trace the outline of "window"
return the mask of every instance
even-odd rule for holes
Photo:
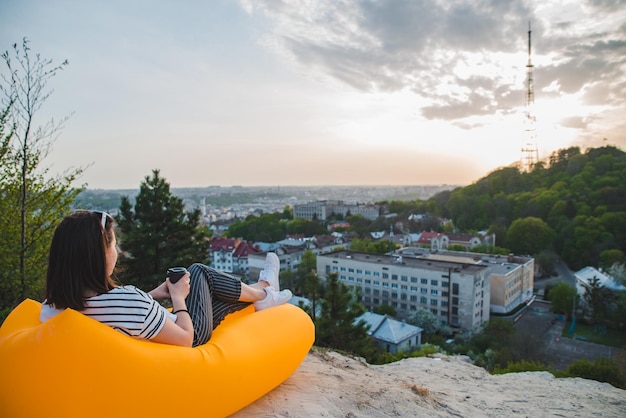
[[[449,282],[447,281],[442,281],[442,287],[447,287],[445,288],[449,287]]]
[[[413,302],[417,302],[417,296],[415,295],[411,295],[410,297],[410,301]]]
[[[421,284],[428,284],[428,279],[423,278],[420,280]]]
[[[425,288],[422,288],[420,289],[422,294],[427,294],[428,292],[429,291]]]
[[[400,299],[403,300],[407,300],[407,294],[403,293],[402,292]]]
[[[398,280],[398,278],[397,274],[392,274],[391,279],[394,280]]]
[[[380,272],[374,272],[373,275],[375,277],[380,277]]]
[[[382,287],[388,288],[389,287],[389,283],[387,282],[383,282],[382,285]]]
[[[357,269],[356,272],[356,273],[360,275],[361,274],[363,274],[363,271],[361,269]]]
[[[356,279],[357,283],[363,283],[363,279],[359,277]]]
[[[418,282],[418,278],[416,277],[411,277],[411,283],[416,283]]]
[[[378,289],[374,289],[373,292],[373,294],[377,296],[380,295],[380,291]]]
[[[431,280],[431,285],[434,286],[438,286],[438,280]]]
[[[428,303],[428,299],[426,297],[422,297],[421,296],[420,301],[422,304],[426,304]]]
[[[383,297],[387,297],[389,296],[389,292],[385,290],[382,291],[382,295]]]
[[[372,271],[366,270],[365,273],[366,276],[371,276],[372,273],[370,272]]]
[[[405,291],[408,290],[408,286],[406,285],[401,285],[400,289]]]
[[[341,267],[340,270],[341,272],[345,272],[346,270],[346,268],[345,267]]]
[[[401,281],[406,282],[408,281],[408,277],[404,275],[402,276],[401,277]]]
[[[398,294],[397,292],[393,292],[392,291],[391,296],[393,299],[397,299],[398,298]]]
[[[346,280],[346,276],[344,275],[342,275],[341,274],[340,279],[345,281]]]
[[[371,280],[369,279],[365,279],[365,284],[369,284],[367,285],[371,284]]]
[[[398,289],[398,284],[396,283],[392,283],[391,286],[393,289]]]
[[[349,268],[348,271],[350,273],[354,273],[354,268]]]
[[[459,284],[457,283],[453,283],[453,295],[458,295],[459,293]]]
[[[431,305],[434,306],[438,306],[438,300],[436,299],[431,299],[430,302]]]
[[[385,272],[383,272],[382,277],[382,278],[386,279],[389,278],[389,274]]]
[[[411,292],[417,293],[418,289],[417,287],[413,286],[411,286],[410,289]]]
[[[380,286],[380,281],[374,280],[373,285],[376,286]]]
[[[438,295],[438,290],[434,289],[431,289],[431,295]]]

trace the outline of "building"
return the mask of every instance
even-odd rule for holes
[[[477,246],[483,244],[494,246],[495,244],[495,234],[475,234],[453,233],[422,232],[418,237],[414,245],[435,250],[446,250],[453,246],[457,247],[462,246],[464,250],[468,251]]]
[[[210,267],[241,277],[248,277],[249,273],[249,256],[258,252],[252,245],[240,239],[236,239],[216,237],[212,239],[209,247]]]
[[[382,214],[382,206],[374,204],[345,204],[343,201],[329,200],[317,201],[304,204],[296,204],[293,208],[294,218],[299,218],[311,220],[326,221],[332,215],[339,215],[343,217],[351,215],[360,215],[366,219],[373,220],[377,219]]]
[[[352,289],[361,288],[361,303],[370,309],[386,304],[391,305],[400,319],[405,319],[419,307],[427,308],[440,320],[441,324],[464,329],[474,329],[489,320],[490,296],[490,279],[488,266],[480,264],[386,255],[370,254],[343,250],[317,256],[317,272],[320,277],[327,279],[329,274],[336,273],[340,281]]]
[[[587,266],[574,273],[576,280],[576,289],[578,294],[581,298],[581,303],[584,303],[584,295],[590,287],[590,282],[594,279],[598,279],[598,284],[612,291],[626,291],[626,286],[623,285],[617,282],[614,278],[607,274],[590,266]]]
[[[491,288],[491,312],[505,314],[511,312],[520,305],[528,301],[533,297],[534,277],[534,258],[528,257],[519,257],[511,256],[498,258],[493,256],[480,260],[490,266]]]
[[[483,265],[489,267],[490,285],[490,311],[494,313],[505,314],[510,312],[533,297],[535,266],[534,258],[511,255],[507,256],[449,251],[434,251],[413,247],[407,247],[396,251],[394,254],[405,257],[415,257],[424,259]]]
[[[421,334],[423,330],[419,327],[409,324],[404,321],[398,321],[385,315],[382,315],[371,312],[367,312],[357,318],[356,322],[363,321],[369,328],[367,332],[377,343],[379,347],[387,352],[396,354],[400,351],[409,352],[418,348],[421,344]]]

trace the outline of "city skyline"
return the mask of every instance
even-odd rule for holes
[[[470,184],[494,170],[520,161],[527,136],[523,128],[528,26],[532,27],[537,146],[541,160],[557,149],[572,147],[626,146],[625,46],[626,10],[623,2],[562,0],[494,2],[480,0],[445,3],[434,1],[226,1],[172,3],[161,1],[105,2],[61,0],[5,1],[0,6],[0,51],[27,37],[33,52],[59,63],[68,58],[69,65],[48,82],[53,94],[39,113],[36,126],[71,115],[45,163],[56,173],[75,166],[88,168],[78,181],[91,189],[134,189],[157,168],[173,188],[218,185],[266,186]]]

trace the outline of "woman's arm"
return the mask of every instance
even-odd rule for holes
[[[176,283],[172,284],[168,278],[165,283],[169,296],[172,301],[172,312],[176,313],[177,318],[176,323],[168,318],[165,324],[161,331],[151,340],[160,343],[191,347],[193,343],[194,331],[192,322],[186,306],[185,299],[189,292],[189,275],[188,273]],[[158,286],[155,290],[159,289],[162,286]]]

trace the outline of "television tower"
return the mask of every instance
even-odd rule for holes
[[[522,148],[521,169],[527,172],[531,170],[534,164],[538,163],[538,153],[536,127],[536,118],[534,112],[534,92],[533,69],[533,65],[531,61],[531,26],[529,21],[528,34],[528,62],[526,66],[526,98],[525,103],[524,126],[527,137],[527,144]]]

